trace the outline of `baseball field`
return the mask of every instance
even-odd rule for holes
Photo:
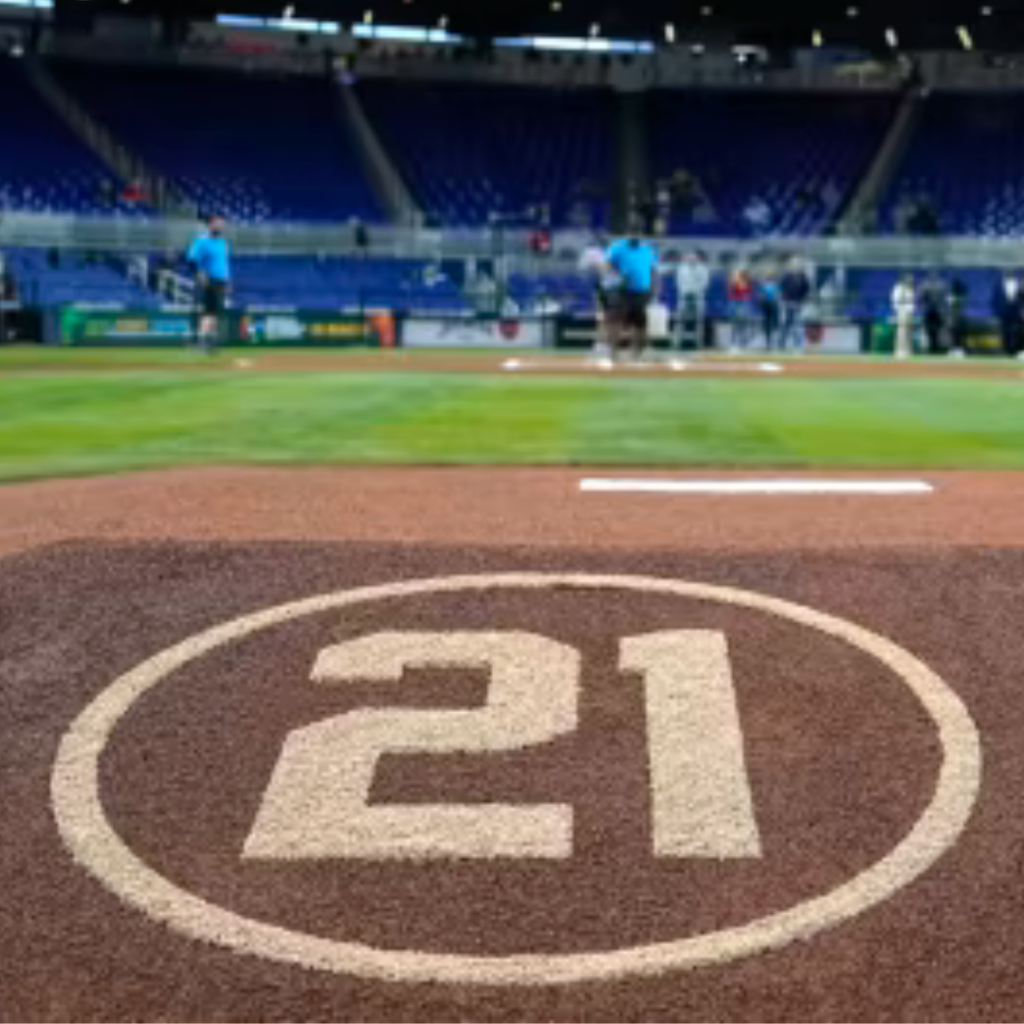
[[[1024,773],[1024,524],[1024,368],[1013,362],[799,358],[676,359],[602,372],[582,359],[488,352],[228,352],[211,359],[177,351],[0,349],[0,949],[0,1020],[350,1020],[354,1021],[1007,1020],[1024,1016],[1022,868]]]

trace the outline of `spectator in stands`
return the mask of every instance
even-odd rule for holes
[[[743,212],[743,218],[752,236],[757,237],[768,233],[772,228],[773,214],[771,208],[762,197],[755,195],[749,201]]]
[[[894,287],[892,294],[892,306],[896,321],[896,332],[894,354],[897,359],[905,359],[913,354],[913,335],[916,306],[916,298],[913,274],[905,274]]]
[[[358,218],[353,218],[351,223],[353,227],[353,240],[355,247],[360,254],[364,256],[369,252],[370,246],[370,236],[365,224]]]
[[[744,267],[736,267],[730,278],[728,288],[728,296],[731,326],[731,337],[730,350],[745,349],[748,345],[753,326],[753,283],[750,275]]]
[[[98,201],[101,208],[108,211],[114,209],[117,201],[117,190],[114,182],[108,178],[104,178],[100,183],[98,187]]]
[[[780,291],[782,303],[782,324],[780,340],[780,347],[785,350],[792,344],[793,350],[803,351],[805,339],[804,316],[806,305],[811,295],[811,283],[802,260],[793,256],[780,282]]]
[[[992,300],[992,312],[999,322],[1004,351],[1008,356],[1024,357],[1024,295],[1022,291],[1020,278],[1014,272],[1007,272],[1002,280],[995,285]]]
[[[773,273],[769,271],[761,279],[757,287],[758,305],[760,310],[766,350],[774,349],[781,318],[781,293],[779,283]]]
[[[677,343],[681,346],[685,335],[696,339],[698,347],[703,337],[707,302],[707,295],[710,285],[710,271],[703,253],[689,252],[684,255],[676,268],[676,280],[678,303]]]
[[[949,301],[945,283],[939,275],[933,271],[928,277],[921,289],[920,296],[924,327],[928,342],[929,353],[935,355],[945,352],[945,331]]]
[[[144,188],[140,179],[136,178],[130,181],[125,188],[122,197],[125,203],[130,207],[134,207],[143,203],[146,199]]]

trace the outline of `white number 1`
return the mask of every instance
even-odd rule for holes
[[[242,853],[252,859],[569,858],[573,848],[573,807],[567,804],[369,804],[369,796],[379,759],[383,754],[504,752],[539,745],[576,730],[581,656],[571,647],[534,634],[512,632],[386,633],[351,640],[322,650],[311,673],[314,682],[399,681],[407,668],[450,667],[490,670],[490,683],[485,707],[470,710],[360,709],[294,731],[287,737]],[[760,857],[760,843],[744,761],[742,738],[724,634],[705,631],[667,631],[622,640],[620,669],[643,675],[646,694],[653,844],[656,857]]]

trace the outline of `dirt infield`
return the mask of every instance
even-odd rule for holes
[[[18,362],[2,368],[6,374],[167,370],[182,372],[231,371],[249,373],[272,372],[382,372],[491,374],[507,376],[566,376],[752,379],[1024,379],[1024,368],[1006,359],[947,359],[921,358],[903,361],[881,358],[809,355],[805,358],[761,352],[747,356],[703,353],[655,353],[648,362],[638,364],[622,361],[612,370],[603,369],[583,353],[511,348],[506,350],[456,351],[412,349],[288,350],[226,349],[217,357],[169,363],[157,354],[150,359],[142,349],[126,360],[119,355],[112,363],[103,349],[73,350],[74,364],[61,361],[62,350],[46,351],[23,350]]]
[[[0,1020],[338,1020],[1019,1019],[1024,1012],[1019,852],[1024,841],[1024,702],[1019,695],[1024,529],[1017,525],[1024,481],[1016,475],[927,474],[935,494],[909,498],[661,498],[579,494],[580,472],[221,470],[0,488],[0,943]]]

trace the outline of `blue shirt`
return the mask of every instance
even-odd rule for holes
[[[613,244],[608,251],[608,262],[619,274],[626,289],[633,292],[646,293],[652,290],[654,272],[657,266],[658,258],[653,248],[644,242],[639,242],[635,245],[629,240],[624,239]]]
[[[229,282],[231,277],[230,264],[230,251],[227,241],[222,237],[201,236],[194,241],[188,253],[188,259],[212,280],[219,282]]]

